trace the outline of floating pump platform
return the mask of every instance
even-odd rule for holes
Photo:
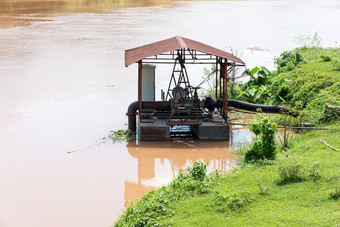
[[[129,129],[136,132],[139,140],[169,140],[171,136],[191,136],[201,140],[228,140],[229,136],[228,114],[227,111],[228,106],[254,111],[258,108],[262,108],[263,112],[277,112],[282,111],[282,107],[258,105],[227,99],[227,90],[228,76],[236,67],[245,66],[244,62],[234,55],[199,42],[179,36],[131,49],[125,51],[125,67],[138,62],[138,100],[130,104],[127,112]],[[168,89],[166,92],[162,92],[162,101],[155,101],[155,69],[157,64],[169,64],[173,65],[173,69],[170,75]],[[207,76],[203,82],[196,86],[191,86],[186,67],[187,64],[214,64],[216,69],[211,74]],[[209,79],[214,85],[214,97],[206,96],[202,99],[197,95],[201,85]]]

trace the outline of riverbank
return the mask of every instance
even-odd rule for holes
[[[323,49],[298,49],[304,58],[304,62],[300,64],[294,64],[285,69],[286,65],[282,65],[281,72],[277,72],[269,78],[271,89],[281,84],[281,92],[271,93],[288,101],[304,98],[304,116],[300,119],[309,120],[321,127],[329,127],[329,130],[322,130],[295,133],[295,138],[289,148],[281,149],[275,160],[263,161],[253,164],[244,164],[231,172],[224,175],[213,174],[199,180],[195,176],[202,174],[204,166],[198,164],[197,170],[190,169],[182,174],[168,186],[149,193],[138,202],[131,205],[114,226],[137,225],[141,226],[148,225],[200,226],[235,226],[254,225],[303,226],[307,225],[326,226],[336,226],[340,221],[340,208],[338,200],[340,196],[340,153],[321,142],[320,139],[339,149],[340,145],[340,122],[337,114],[325,112],[325,103],[339,105],[339,95],[340,72],[336,62],[340,54],[339,48]],[[286,83],[275,83],[281,78],[287,78]],[[271,118],[281,122],[288,119],[277,118]]]
[[[336,147],[340,148],[340,123],[332,125],[330,131],[314,131],[297,137],[294,147],[285,153],[281,153],[275,161],[267,165],[246,165],[222,177],[209,187],[210,193],[203,195],[195,195],[168,206],[173,209],[174,215],[167,216],[158,223],[162,224],[172,224],[176,226],[240,226],[249,225],[304,226],[314,225],[319,226],[336,226],[340,220],[340,210],[339,202],[330,196],[338,190],[338,198],[340,187],[340,152],[336,152],[318,140],[322,139],[327,141]],[[284,165],[293,168],[294,162],[300,165],[303,178],[300,182],[295,182],[284,184],[278,184],[280,168]],[[313,173],[317,175],[315,181]]]
[[[180,189],[170,185],[149,193],[138,203],[132,205],[116,224],[117,227],[139,222],[140,226],[151,224],[182,226],[238,226],[251,225],[304,226],[308,225],[323,226],[336,226],[339,222],[340,207],[338,200],[340,192],[340,153],[330,148],[318,139],[326,141],[335,147],[340,148],[340,122],[329,124],[330,130],[322,131],[313,131],[296,136],[294,145],[289,151],[280,153],[276,160],[260,164],[251,164],[245,165],[227,174],[200,182],[184,182]],[[279,183],[279,169],[284,167],[293,172],[297,165],[302,178],[295,182]]]

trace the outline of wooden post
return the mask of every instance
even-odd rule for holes
[[[138,93],[139,109],[139,120],[141,119],[142,105],[142,61],[141,59],[138,63]]]

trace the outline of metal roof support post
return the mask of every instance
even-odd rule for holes
[[[227,107],[228,91],[228,72],[227,68],[228,64],[227,63],[227,59],[225,59],[225,76],[224,74],[225,78],[225,101],[224,99],[225,107],[225,119],[227,122],[228,115],[227,111]]]
[[[220,90],[219,95],[219,99],[222,99],[222,78],[221,71],[222,73],[221,69],[222,70],[221,66],[223,65],[220,63],[220,69],[219,84],[219,89],[220,87],[219,92]]]
[[[215,99],[218,99],[218,58],[216,55],[216,64],[215,68],[216,76],[215,91]]]
[[[221,75],[222,71],[222,63],[220,58],[219,63],[219,75],[220,73],[219,78],[219,99],[222,99],[223,92],[222,87],[223,83],[222,82],[222,73]],[[220,113],[223,113],[223,107],[222,107],[219,109]]]
[[[223,114],[223,118],[226,119],[227,117],[227,59],[225,59],[225,63],[221,62],[220,73],[221,77],[223,80],[223,87],[222,85],[223,93],[223,108],[222,112]]]
[[[138,63],[138,93],[139,109],[139,120],[141,120],[142,104],[142,61],[141,59]]]

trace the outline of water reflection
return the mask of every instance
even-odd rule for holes
[[[229,143],[225,141],[221,142],[210,142],[186,141],[184,142],[199,148],[199,150],[186,144],[176,141],[171,141],[167,142],[142,142],[138,145],[135,143],[131,143],[127,144],[128,151],[131,156],[138,160],[138,178],[137,182],[125,181],[125,201],[134,201],[142,196],[143,193],[163,184],[170,181],[175,178],[179,170],[184,169],[189,165],[193,165],[194,161],[201,160],[206,163],[209,163],[209,169],[218,169],[223,172],[225,172],[232,168],[231,166],[235,166],[235,160],[229,149]],[[167,169],[167,173],[163,171]],[[157,175],[157,177],[155,173],[161,173]]]
[[[236,158],[231,149],[238,140],[246,141],[251,138],[250,131],[246,128],[235,125],[233,125],[230,132],[231,137],[229,141],[203,141],[183,140],[177,139],[166,142],[158,142],[142,141],[138,144],[135,142],[131,142],[126,145],[129,154],[138,161],[137,176],[137,181],[125,180],[125,195],[124,197],[126,202],[135,201],[143,195],[143,194],[151,189],[168,183],[175,178],[177,174],[180,170],[192,165],[197,160],[201,160],[205,163],[209,163],[208,170],[211,171],[217,169],[224,173],[229,171],[236,166]]]

